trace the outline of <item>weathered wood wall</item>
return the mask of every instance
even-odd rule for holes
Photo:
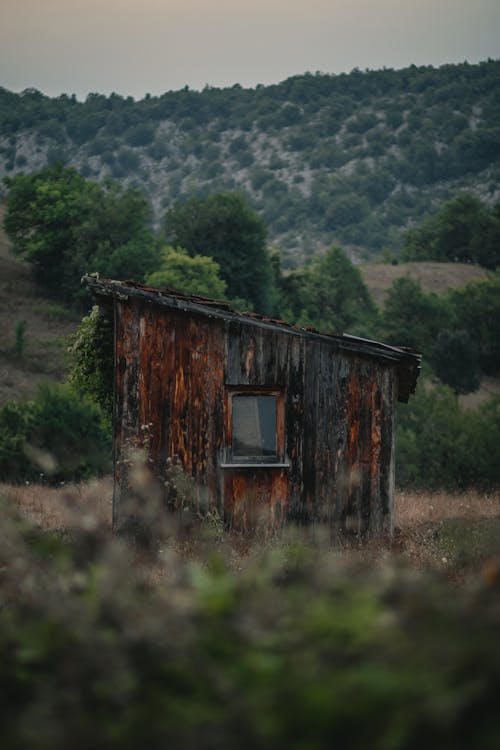
[[[370,358],[340,351],[337,342],[253,322],[247,318],[222,319],[153,305],[130,297],[125,303],[115,299],[116,351],[116,470],[115,523],[119,520],[121,491],[126,485],[123,460],[128,444],[146,439],[156,474],[165,474],[167,458],[177,456],[186,472],[194,478],[199,501],[217,505],[229,523],[244,529],[262,520],[271,527],[279,526],[286,517],[304,521],[327,520],[335,526],[363,532],[390,528],[392,521],[393,473],[394,457],[393,432],[397,393],[397,368]],[[286,467],[227,467],[225,444],[228,438],[227,411],[227,388],[244,385],[278,387],[284,396],[284,440]]]

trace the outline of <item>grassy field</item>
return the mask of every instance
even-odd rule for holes
[[[424,292],[442,294],[451,289],[463,287],[469,282],[489,278],[490,272],[479,266],[461,263],[414,262],[394,264],[364,263],[358,266],[364,281],[378,305],[382,305],[387,294],[389,288],[396,279],[407,276],[420,283]]]
[[[500,493],[486,494],[471,490],[460,495],[444,492],[424,493],[397,491],[395,498],[395,528],[392,538],[374,538],[361,542],[354,538],[333,537],[320,529],[308,530],[300,537],[307,547],[314,535],[314,544],[323,543],[347,560],[369,559],[376,564],[385,564],[388,559],[399,560],[419,570],[430,568],[458,581],[477,574],[500,555]],[[112,481],[108,478],[55,488],[35,484],[17,485],[0,484],[0,495],[37,529],[64,534],[79,529],[111,533]],[[174,520],[164,546],[177,554],[194,558],[207,552],[207,539],[226,555],[232,568],[237,570],[245,566],[258,547],[269,544],[273,546],[288,542],[286,531],[282,540],[276,539],[263,541],[258,535],[253,540],[243,539],[240,535],[219,532],[215,537],[203,522],[192,525],[187,535]],[[152,575],[159,579],[167,573],[156,559]]]

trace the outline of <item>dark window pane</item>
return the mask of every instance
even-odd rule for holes
[[[276,422],[277,398],[273,395],[248,395],[234,395],[232,401],[232,451],[233,457],[247,458],[252,457],[276,457],[277,453],[276,434]]]

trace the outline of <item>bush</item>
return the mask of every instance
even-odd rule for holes
[[[89,314],[82,319],[78,330],[73,337],[69,350],[72,360],[69,382],[78,390],[83,392],[100,406],[110,421],[112,416],[114,365],[114,340],[112,323],[102,313],[98,306],[94,306]]]
[[[0,643],[3,745],[11,750],[81,748],[184,748],[206,750],[237,748],[289,750],[324,749],[340,744],[352,749],[413,750],[424,747],[446,750],[493,749],[499,746],[500,726],[497,709],[500,668],[498,641],[500,614],[495,590],[480,585],[465,591],[386,567],[382,573],[362,567],[339,572],[339,558],[325,551],[313,551],[292,542],[257,557],[239,576],[230,572],[220,555],[213,554],[204,565],[184,565],[169,555],[169,574],[158,583],[144,584],[144,569],[134,572],[133,552],[117,540],[106,542],[95,532],[72,530],[69,542],[21,528],[2,511]]]
[[[133,172],[137,171],[140,165],[140,157],[136,152],[122,146],[118,153],[117,159],[119,166],[123,171],[124,174],[127,175]]]
[[[500,465],[497,458],[500,441],[500,398],[495,397],[475,411],[462,411],[455,395],[451,389],[445,386],[432,386],[424,381],[419,386],[416,394],[407,405],[399,407],[396,437],[396,480],[398,485],[407,487],[463,489],[475,487],[487,490],[500,487]]]
[[[67,385],[42,385],[35,400],[18,403],[10,403],[0,409],[0,477],[3,481],[36,480],[41,475],[54,482],[78,480],[109,471],[111,467],[111,433],[110,426],[97,405],[82,393]]]

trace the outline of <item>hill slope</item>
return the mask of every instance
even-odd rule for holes
[[[407,276],[415,281],[419,282],[424,292],[442,294],[451,289],[463,287],[470,282],[487,278],[492,274],[485,269],[475,265],[461,263],[409,262],[395,265],[378,263],[363,263],[358,266],[364,281],[379,307],[383,304],[389,288],[396,279]]]
[[[63,380],[66,375],[66,360],[67,336],[75,330],[79,319],[75,314],[41,295],[33,282],[29,266],[10,255],[8,241],[3,230],[4,207],[0,205],[0,406],[11,400],[33,396],[39,383],[45,380]],[[24,321],[24,335],[19,334]],[[20,339],[16,348],[16,338]]]
[[[242,190],[269,225],[271,241],[279,242],[285,251],[285,266],[298,265],[317,249],[339,241],[365,257],[385,246],[398,250],[401,230],[461,190],[469,189],[490,202],[500,199],[500,60],[481,63],[373,71],[336,75],[299,75],[273,86],[244,89],[237,85],[229,89],[181,90],[136,102],[130,97],[91,95],[81,104],[72,95],[51,99],[32,89],[18,95],[0,88],[0,177],[38,169],[59,159],[77,167],[86,176],[101,180],[109,176],[143,187],[149,195],[157,222],[175,199],[222,190]]]

